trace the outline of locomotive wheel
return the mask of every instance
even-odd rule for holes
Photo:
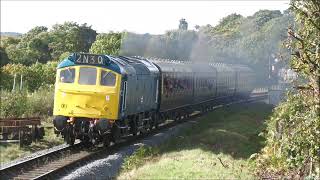
[[[88,130],[88,137],[87,137],[89,140],[89,145],[91,143],[93,145],[98,144],[98,138],[95,136],[97,136],[95,132],[95,130],[93,126],[90,126]]]
[[[92,142],[91,142],[89,137],[84,135],[81,137],[81,143],[83,143],[85,147],[91,147],[93,145]]]
[[[130,126],[130,133],[134,135],[132,136],[136,136],[138,132],[137,123],[137,119],[138,118],[134,117],[131,119]]]
[[[118,125],[113,124],[113,126],[111,130],[111,134],[112,134],[110,139],[115,143],[116,143],[120,140],[121,134],[120,129],[116,126]]]
[[[155,124],[155,128],[158,129],[159,127],[159,123],[157,121]]]
[[[111,135],[109,134],[105,135],[103,137],[103,143],[104,147],[106,147],[110,146],[111,140],[110,142],[111,138]]]
[[[153,124],[156,129],[158,129],[159,125],[160,115],[158,114],[154,114],[154,124]]]
[[[175,112],[173,116],[174,117],[174,121],[179,121],[180,120],[180,116],[181,117],[179,112]]]
[[[66,126],[64,139],[66,143],[70,145],[74,145],[75,139],[74,129],[73,125],[68,124],[67,126]]]
[[[182,113],[179,112],[177,115],[177,119],[179,122],[182,118]]]

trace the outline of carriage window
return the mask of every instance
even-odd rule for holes
[[[96,84],[96,80],[97,72],[96,68],[81,67],[80,69],[79,76],[79,84],[88,85],[94,85]]]
[[[114,86],[116,82],[116,75],[113,73],[109,71],[110,72],[105,71],[101,71],[101,79],[100,84],[106,86]]]
[[[65,83],[73,83],[75,78],[75,69],[73,68],[67,68],[69,69],[61,70],[60,73],[60,82]]]

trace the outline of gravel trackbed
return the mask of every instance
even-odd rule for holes
[[[115,153],[107,155],[102,158],[89,163],[86,165],[79,168],[67,175],[62,178],[66,180],[75,179],[109,179],[114,178],[117,176],[123,162],[126,157],[131,155],[140,147],[144,145],[149,146],[157,146],[171,137],[176,136],[181,128],[194,125],[198,122],[192,120],[182,124],[172,127],[160,133],[158,133],[138,142],[122,148]]]

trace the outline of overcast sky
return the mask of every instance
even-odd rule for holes
[[[260,9],[279,10],[283,11],[288,8],[289,0],[257,1],[183,1],[92,1],[15,1],[1,0],[1,32],[17,32],[24,33],[36,26],[46,26],[50,28],[53,24],[60,23],[67,21],[73,21],[80,24],[85,23],[92,26],[92,28],[98,32],[119,31],[125,30],[138,33],[162,34],[167,30],[176,29],[179,23],[179,19],[185,18],[189,24],[189,29],[194,29],[194,25],[205,25],[207,24],[216,25],[220,19],[232,13],[237,13],[245,16],[249,16]]]

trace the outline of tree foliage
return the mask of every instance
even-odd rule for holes
[[[151,37],[155,37],[157,36],[152,36],[149,34],[137,34],[129,32],[125,32],[123,36],[120,53],[121,55],[134,56],[143,56],[147,48],[148,42],[150,41]]]
[[[219,24],[216,26],[213,27],[207,26],[202,27],[204,28],[203,30],[213,35],[223,35],[228,36],[228,34],[231,34],[236,32],[241,24],[242,24],[245,18],[239,14],[237,14],[233,13],[221,19]]]
[[[288,25],[293,22],[293,18],[291,14],[287,13],[283,14],[279,11],[262,10],[257,12],[253,15],[248,17],[244,17],[238,14],[232,14],[222,19],[218,25],[214,26],[209,25],[198,27],[198,31],[194,31],[182,29],[167,31],[165,34],[157,35],[126,33],[122,41],[122,46],[120,54],[127,55],[133,55],[183,60],[184,61],[203,61],[247,64],[256,70],[258,81],[264,83],[268,79],[269,69],[269,63],[276,58],[281,59],[288,59],[288,52],[281,45],[286,38]],[[284,63],[278,63],[279,66],[286,64]]]
[[[279,11],[262,10],[257,12],[252,16],[246,17],[236,14],[232,14],[222,19],[218,25],[213,27],[209,26],[204,26],[199,29],[202,34],[202,39],[207,39],[209,48],[205,57],[202,51],[200,51],[199,56],[203,56],[204,58],[219,62],[234,63],[247,64],[256,70],[259,82],[264,82],[268,78],[269,70],[269,61],[273,61],[276,56],[279,59],[280,54],[283,54],[283,49],[281,46],[282,42],[286,39],[286,28],[292,21],[292,16],[289,14],[283,14]]]
[[[57,24],[52,27],[52,29],[49,34],[50,34],[50,43],[48,44],[51,54],[52,58],[58,60],[59,57],[65,52],[89,52],[89,50],[92,44],[95,40],[97,35],[96,31],[91,28],[91,26],[87,26],[87,24],[84,24],[80,25],[74,22],[66,22],[63,24]]]
[[[36,63],[30,66],[26,66],[21,64],[8,64],[2,67],[1,70],[1,80],[0,78],[1,85],[1,89],[6,90],[4,89],[11,90],[13,87],[13,83],[15,75],[16,77],[16,88],[19,88],[20,84],[21,76],[22,76],[23,83],[22,85],[23,89],[26,89],[32,92],[40,87],[44,85],[50,85],[54,84],[56,71],[57,62],[47,62],[46,64],[38,63]]]
[[[301,77],[308,81],[299,82],[297,88],[299,89],[293,94],[289,94],[287,100],[277,107],[267,124],[265,136],[267,140],[265,148],[262,151],[258,158],[258,165],[261,175],[270,178],[270,173],[274,176],[281,176],[287,179],[319,179],[320,177],[320,137],[320,82],[320,54],[319,50],[320,42],[320,2],[313,0],[308,1],[298,0],[292,0],[290,4],[290,10],[294,13],[295,21],[295,25],[288,28],[288,33],[289,37],[286,43],[292,53],[291,60],[291,67],[297,71]]]
[[[51,60],[59,60],[60,56],[66,52],[88,52],[92,44],[95,40],[96,36],[96,31],[86,24],[79,25],[73,22],[66,22],[63,24],[57,24],[53,26],[51,31],[48,31],[48,27],[40,26],[35,27],[19,38],[8,37],[1,40],[1,47],[3,47],[11,63],[29,65],[33,64],[37,62],[41,63],[45,63]]]
[[[173,30],[171,31],[167,31],[164,35],[156,36],[153,37],[149,40],[146,51],[144,55],[145,56],[150,56],[168,59],[174,59],[179,60],[186,61],[190,60],[190,56],[192,51],[194,42],[198,39],[197,35],[195,31],[181,30]]]
[[[42,26],[40,26],[32,29],[22,36],[20,40],[18,42],[16,41],[7,41],[6,50],[7,53],[9,58],[11,59],[13,63],[19,63],[29,65],[36,62],[46,62],[50,57],[48,51],[48,36],[47,28]]]
[[[4,48],[2,47],[0,47],[0,60],[1,58],[0,67],[1,67],[7,64],[7,62],[8,64],[10,60],[9,59],[7,53],[6,53]]]
[[[127,33],[124,37],[120,54],[125,55],[133,55],[140,56],[153,57],[186,61],[190,60],[190,56],[192,52],[193,46],[196,41],[198,37],[196,31],[180,30],[174,30],[168,31],[162,35],[153,35],[145,34],[143,35],[131,33]]]
[[[1,37],[1,47],[5,49],[9,46],[12,45],[16,45],[20,42],[20,38],[12,37]]]
[[[295,19],[297,23],[297,28],[289,27],[288,33],[292,39],[289,39],[289,46],[292,50],[293,56],[291,63],[292,67],[298,71],[302,75],[306,77],[309,81],[308,86],[314,91],[317,103],[316,104],[319,110],[319,116],[320,114],[320,51],[320,1],[312,1],[292,0],[291,4],[291,9],[295,14]]]
[[[54,97],[54,85],[46,85],[39,88],[39,89],[31,93],[24,91],[16,91],[12,92],[8,91],[1,91],[1,102],[0,117],[17,117],[30,116],[28,117],[37,116],[52,116],[53,105]]]
[[[155,57],[185,61],[204,61],[248,64],[258,71],[258,78],[260,82],[265,82],[268,75],[268,64],[273,55],[279,55],[282,50],[279,46],[286,37],[286,25],[291,22],[292,16],[288,13],[283,14],[279,11],[262,10],[249,17],[244,17],[238,14],[232,14],[222,19],[219,24],[215,26],[207,25],[202,27],[198,26],[196,31],[186,29],[186,20],[182,18],[179,23],[181,28],[168,31],[164,34],[158,35],[142,34],[138,34],[127,32],[118,33],[110,32],[97,35],[96,31],[86,24],[80,25],[74,22],[66,22],[62,24],[56,24],[49,31],[47,27],[39,26],[34,28],[19,38],[2,38],[1,45],[5,51],[1,51],[1,56],[8,57],[8,61],[4,63],[11,63],[27,65],[31,65],[37,63],[45,63],[52,60],[56,61],[67,57],[70,52],[88,52],[102,54]]]
[[[318,116],[317,109],[312,105],[314,100],[312,97],[312,93],[290,93],[287,98],[288,99],[277,107],[271,117],[267,122],[267,128],[264,135],[266,139],[266,145],[262,150],[257,160],[259,170],[258,171],[259,175],[265,178],[272,179],[297,179],[297,177],[306,177],[315,178],[320,176],[320,161],[319,157],[320,147],[320,117]]]
[[[92,53],[99,54],[118,55],[120,50],[121,46],[122,33],[118,33],[111,32],[107,33],[103,33],[98,35],[95,42],[92,45],[90,49],[91,54]]]

